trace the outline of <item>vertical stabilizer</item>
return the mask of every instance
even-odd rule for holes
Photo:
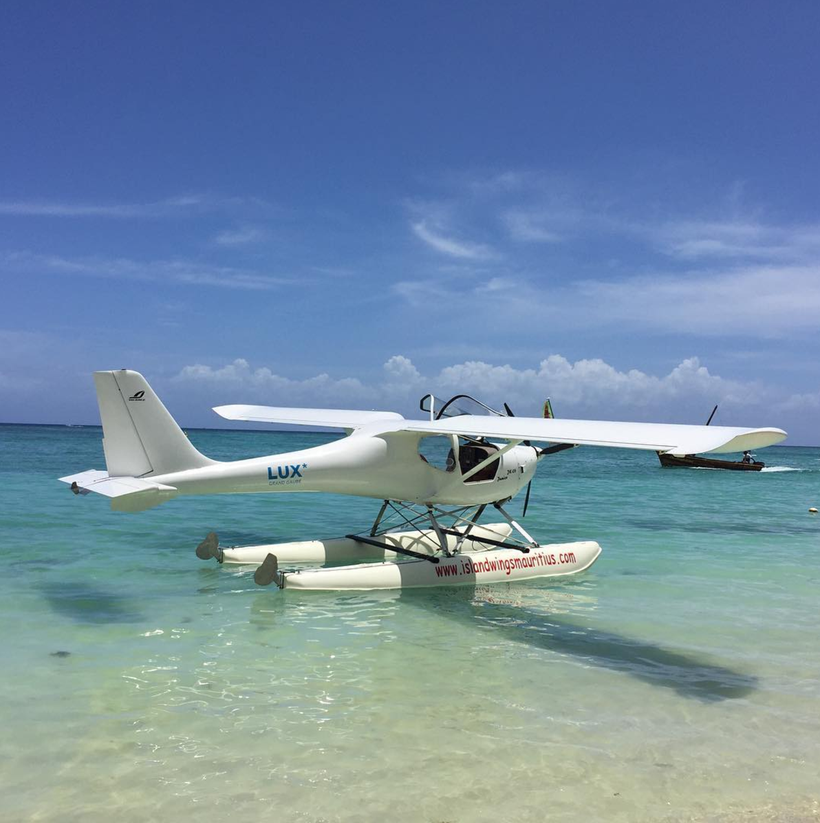
[[[554,415],[552,407],[550,398],[547,398],[544,404],[543,411],[543,418],[548,419],[554,419]]]
[[[140,477],[165,474],[210,465],[214,462],[196,450],[141,374],[128,370],[96,372],[94,376],[104,435],[103,444],[109,476]]]

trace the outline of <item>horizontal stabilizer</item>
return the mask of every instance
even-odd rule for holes
[[[400,430],[434,434],[453,434],[476,438],[486,437],[510,440],[532,440],[544,442],[650,450],[679,455],[702,453],[727,453],[761,448],[783,441],[787,432],[777,428],[752,429],[735,427],[557,419],[465,415],[436,421],[406,421]]]
[[[61,482],[68,483],[76,494],[97,493],[112,499],[112,509],[119,511],[138,512],[158,505],[176,496],[179,491],[174,487],[139,478],[126,476],[110,477],[106,471],[90,470],[78,474],[59,478]]]
[[[395,412],[324,409],[273,407],[253,405],[226,405],[212,408],[216,413],[226,419],[239,421],[313,426],[353,430],[375,422],[404,421],[403,416]]]

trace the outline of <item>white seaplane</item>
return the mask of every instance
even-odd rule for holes
[[[100,371],[94,375],[103,429],[103,445],[107,471],[92,470],[61,478],[77,494],[96,492],[112,499],[112,509],[137,513],[179,496],[197,494],[326,492],[378,499],[383,501],[370,531],[333,539],[223,548],[213,532],[196,548],[197,557],[222,563],[256,564],[255,582],[289,589],[360,590],[484,583],[576,574],[590,567],[602,550],[595,541],[540,545],[503,507],[526,486],[525,513],[530,485],[539,462],[548,455],[581,445],[628,448],[673,455],[737,452],[779,443],[787,434],[779,428],[741,428],[515,417],[506,405],[501,413],[463,394],[443,403],[427,394],[420,405],[430,419],[413,421],[393,412],[287,408],[246,405],[219,406],[213,410],[227,420],[345,429],[348,436],[310,449],[229,462],[212,461],[193,446],[141,374],[131,370]],[[504,520],[483,525],[478,522],[489,506]],[[311,563],[319,567],[282,571],[278,565]],[[471,403],[484,414],[466,414],[462,406]]]

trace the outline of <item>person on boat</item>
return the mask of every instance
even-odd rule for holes
[[[755,456],[750,453],[752,452],[748,451],[744,451],[743,456],[741,462],[745,464],[753,464],[755,461]]]

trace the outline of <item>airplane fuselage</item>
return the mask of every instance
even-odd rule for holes
[[[537,452],[533,447],[518,445],[501,454],[492,465],[497,468],[489,479],[466,478],[457,460],[452,460],[449,470],[431,465],[419,453],[419,437],[410,433],[400,436],[382,437],[363,431],[340,440],[308,449],[231,462],[223,462],[183,471],[145,477],[155,482],[175,487],[179,494],[326,492],[427,504],[468,505],[495,502],[511,498],[532,478],[537,466]]]

